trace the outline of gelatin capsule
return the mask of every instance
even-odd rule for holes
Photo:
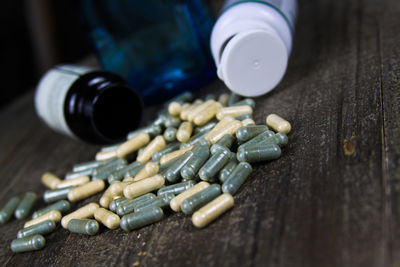
[[[230,106],[241,106],[245,105],[250,106],[253,110],[255,107],[255,101],[253,99],[249,98],[246,98],[242,100],[234,103]]]
[[[228,106],[232,106],[236,103],[240,101],[241,101],[241,100],[243,97],[239,95],[232,92],[231,92],[229,100]]]
[[[15,196],[16,197],[12,197],[5,205],[0,212],[0,224],[4,224],[5,223],[11,218],[14,213],[20,202],[20,198]]]
[[[56,201],[63,200],[68,198],[68,193],[75,187],[71,186],[71,187],[62,188],[58,189],[44,191],[43,198],[46,203],[51,203]]]
[[[281,132],[287,134],[290,132],[291,128],[291,127],[290,123],[286,120],[275,114],[271,114],[266,117],[266,124],[276,131],[277,132]]]
[[[229,149],[231,148],[235,140],[235,138],[230,134],[225,134],[222,138],[218,140],[218,142],[213,145],[210,150],[211,154],[215,154],[216,152],[221,150],[221,146]]]
[[[90,182],[90,177],[88,176],[81,176],[79,177],[74,178],[67,180],[62,180],[57,186],[57,188],[62,188],[74,186],[82,185],[86,183]]]
[[[117,157],[117,151],[116,149],[114,150],[100,151],[96,153],[95,157],[96,161],[106,161],[111,159]]]
[[[179,127],[178,132],[177,130],[176,136],[177,140],[181,142],[185,142],[189,141],[190,138],[192,134],[193,130],[193,124],[190,122],[183,122]]]
[[[149,161],[154,153],[155,152],[162,149],[167,145],[165,140],[163,136],[157,136],[148,144],[142,152],[138,155],[136,160],[142,163],[143,164]]]
[[[179,142],[175,142],[167,145],[164,149],[157,151],[153,154],[152,159],[153,161],[158,162],[162,156],[169,153],[174,151],[179,150],[180,143]]]
[[[35,225],[39,223],[43,222],[47,220],[51,220],[57,223],[58,222],[61,220],[62,216],[61,212],[57,210],[52,210],[36,218],[26,222],[24,225],[24,228],[31,227],[29,226]]]
[[[32,219],[34,219],[53,210],[56,210],[62,213],[68,212],[70,210],[70,206],[71,207],[69,202],[65,200],[61,200],[57,202],[44,208],[34,212],[32,216]]]
[[[183,213],[187,214],[191,214],[200,208],[214,199],[221,194],[221,186],[217,184],[213,184],[197,193],[187,198],[182,202],[181,209]]]
[[[166,194],[172,194],[177,195],[190,188],[195,185],[195,181],[191,180],[187,180],[189,181],[174,184],[160,188],[157,192],[157,194],[158,196]]]
[[[236,120],[235,120],[223,128],[220,129],[216,131],[210,136],[208,140],[213,144],[215,143],[225,135],[227,134],[231,134],[231,135],[235,134],[238,128],[242,126],[241,122]]]
[[[218,99],[218,102],[221,103],[222,106],[228,106],[229,102],[229,98],[230,98],[229,94],[228,94],[224,93],[226,94],[221,94]]]
[[[284,133],[278,133],[269,137],[264,138],[263,140],[256,144],[263,144],[261,145],[271,144],[275,144],[280,146],[281,147],[286,146],[288,142],[288,138],[286,134]]]
[[[181,103],[177,102],[173,101],[175,102],[171,102],[168,106],[168,112],[171,114],[169,115],[175,116],[179,116],[182,110],[182,106]]]
[[[195,145],[201,141],[202,140],[206,140],[205,137],[206,136],[207,136],[209,132],[205,131],[206,132],[200,132],[191,137],[191,139],[186,143],[182,143],[180,148],[182,149],[190,146]]]
[[[239,121],[243,121],[247,119],[252,119],[252,114],[244,113],[246,114],[242,114],[238,116],[235,116],[235,119]]]
[[[83,171],[96,168],[106,163],[107,162],[97,161],[88,161],[90,162],[85,162],[77,164],[76,163],[73,167],[73,172],[76,172]]]
[[[37,199],[37,195],[33,192],[27,192],[24,197],[19,204],[15,210],[14,214],[17,219],[23,219],[27,217],[31,211]]]
[[[177,136],[177,129],[173,127],[170,127],[166,128],[163,134],[164,137],[167,142],[172,142],[176,141],[177,137],[176,134]]]
[[[206,110],[213,106],[215,102],[214,100],[207,100],[207,101],[194,108],[194,109],[189,112],[188,116],[188,120],[189,122],[193,122],[196,115],[200,113],[201,111]]]
[[[139,134],[143,133],[148,134],[149,134],[149,137],[152,138],[160,134],[161,134],[162,130],[160,126],[161,125],[153,124],[152,124],[147,126],[128,133],[127,138],[128,140],[133,138]]]
[[[193,147],[192,145],[185,148],[175,151],[172,152],[164,155],[160,158],[160,164],[164,164],[169,161],[177,157],[182,155],[187,151],[191,150]]]
[[[77,177],[86,176],[91,176],[93,171],[95,168],[91,169],[88,169],[80,171],[69,172],[65,175],[64,179],[67,180],[72,179]]]
[[[244,114],[253,114],[253,110],[250,106],[244,105],[242,106],[237,106],[225,107],[219,108],[217,113],[216,116],[218,120],[220,120],[226,116],[230,116],[235,117]]]
[[[184,155],[181,155],[177,157],[161,165],[160,165],[159,169],[159,173],[161,174],[165,174],[165,171],[176,162],[180,160],[183,156]]]
[[[120,223],[120,217],[116,214],[106,209],[102,208],[99,208],[95,210],[94,215],[95,219],[100,222],[108,228],[111,229],[115,229],[119,227]]]
[[[145,164],[144,168],[140,170],[140,171],[134,178],[134,180],[135,182],[155,175],[159,170],[159,166],[157,163],[153,162],[149,162]]]
[[[173,183],[179,180],[180,176],[180,171],[184,165],[188,162],[193,155],[193,151],[188,151],[186,152],[185,152],[180,160],[176,162],[168,168],[165,172],[164,178],[168,180],[169,182]]]
[[[193,103],[193,104],[188,107],[182,109],[182,111],[180,115],[180,119],[183,120],[188,120],[188,116],[192,111],[203,103],[203,102],[200,98]]]
[[[250,118],[248,119],[246,119],[242,121],[241,120],[242,126],[254,125],[256,124],[254,120]]]
[[[150,134],[146,133],[143,132],[138,134],[132,138],[128,140],[119,146],[116,151],[117,151],[117,156],[121,158],[123,158],[132,153],[136,151],[147,144],[150,140]]]
[[[128,232],[156,222],[161,220],[162,219],[164,214],[163,213],[162,209],[157,207],[152,208],[146,209],[140,212],[128,214],[122,217],[120,225],[122,229]]]
[[[228,150],[224,151],[222,149],[222,151],[211,156],[208,160],[199,171],[199,175],[202,180],[207,181],[211,181],[216,175],[224,166],[231,158],[231,154]]]
[[[133,180],[133,176],[134,177],[143,169],[145,165],[141,164],[141,166],[139,166],[128,171],[125,175],[123,181],[128,178],[132,178]]]
[[[119,197],[123,195],[123,191],[126,186],[132,182],[125,182],[117,181],[115,182],[109,186],[103,194],[99,201],[100,205],[103,207],[107,208],[110,206],[109,205],[114,198]]]
[[[46,186],[47,188],[52,189],[56,189],[59,183],[61,183],[61,179],[55,175],[49,172],[47,172],[42,175],[41,180],[42,184]]]
[[[154,175],[156,176],[149,177],[133,183],[127,186],[124,190],[124,196],[131,199],[145,194],[151,192],[160,188],[164,185],[165,181],[163,177],[160,175]]]
[[[115,199],[110,203],[109,208],[110,210],[116,213],[119,206],[126,202],[130,200],[130,199],[124,197],[120,197],[120,198]]]
[[[196,125],[201,126],[205,124],[215,117],[219,108],[222,108],[222,106],[219,102],[215,102],[215,101],[210,105],[209,105],[204,109],[197,113],[194,118],[193,121]]]
[[[208,146],[204,146],[201,145],[197,146],[193,149],[193,155],[183,166],[180,171],[181,176],[186,179],[193,179],[197,174],[199,170],[208,159],[210,155],[210,151]]]
[[[63,228],[67,229],[69,221],[72,219],[85,219],[92,218],[94,215],[95,210],[99,208],[99,205],[96,203],[90,203],[86,205],[63,217],[61,221],[61,224]]]
[[[207,182],[205,182],[203,181],[198,183],[192,187],[183,192],[176,196],[171,200],[170,205],[171,209],[175,211],[175,212],[179,212],[181,209],[181,205],[184,200],[211,185]]]
[[[225,182],[231,173],[235,168],[237,166],[238,162],[236,158],[235,156],[235,158],[230,160],[221,170],[219,173],[219,179],[221,183]]]
[[[117,207],[116,211],[119,216],[122,216],[132,212],[134,212],[135,207],[152,199],[156,198],[156,196],[152,193],[148,193],[146,194],[141,196],[134,199],[127,199],[129,200],[122,203]]]
[[[35,235],[44,235],[53,232],[56,228],[56,223],[52,220],[45,220],[45,221],[22,229],[18,231],[17,236],[17,238],[22,238]]]
[[[228,210],[234,205],[234,201],[233,197],[229,194],[223,194],[213,200],[209,203],[201,208],[192,215],[192,221],[195,226],[201,228],[206,226]]]
[[[211,131],[217,124],[217,122],[216,121],[212,121],[200,127],[196,127],[194,131],[195,133],[196,134],[207,131]]]
[[[69,223],[68,224],[68,229],[70,232],[82,234],[92,235],[96,235],[100,229],[99,225],[97,221],[92,219],[71,219]]]
[[[181,120],[178,118],[173,116],[167,115],[169,116],[166,116],[164,121],[164,125],[166,128],[171,127],[178,128],[181,123]]]
[[[159,196],[151,200],[141,203],[137,205],[136,206],[134,210],[135,212],[139,212],[146,209],[154,207],[164,208],[169,206],[170,202],[174,197],[176,195],[169,193],[167,193]]]
[[[75,202],[80,200],[85,199],[103,190],[105,186],[105,184],[103,180],[95,180],[93,181],[88,183],[74,188],[70,191],[68,193],[68,200],[72,202]]]
[[[236,194],[236,193],[240,187],[245,181],[252,171],[252,168],[250,164],[246,162],[240,162],[231,173],[227,179],[223,184],[222,186],[222,190],[224,193],[228,193],[232,195]]]
[[[22,238],[14,239],[11,244],[11,250],[16,253],[23,252],[38,250],[42,249],[45,245],[46,243],[45,238],[41,235],[32,235],[34,236],[30,236]]]
[[[134,172],[131,170],[137,170],[136,174],[135,175],[141,170],[137,168],[144,166],[143,165],[141,162],[135,161],[130,164],[110,174],[107,179],[109,183],[110,184],[116,181],[119,181],[122,180],[130,171]]]
[[[279,146],[274,144],[259,144],[257,145],[240,149],[237,154],[237,159],[240,161],[246,161],[251,163],[264,161],[278,159],[281,155],[281,150]]]
[[[243,126],[239,128],[236,132],[236,136],[238,140],[243,141],[247,141],[260,134],[268,130],[268,127],[264,125],[251,125],[247,126]]]
[[[106,181],[109,175],[110,175],[114,172],[127,166],[127,161],[124,159],[116,158],[116,160],[101,166],[95,169],[93,169],[92,176],[92,180],[102,180]]]
[[[263,132],[256,136],[246,142],[242,144],[238,147],[238,151],[243,148],[245,148],[253,145],[259,143],[265,139],[269,137],[274,136],[274,133],[272,131],[268,130],[264,132]]]

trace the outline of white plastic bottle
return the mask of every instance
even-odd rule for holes
[[[278,85],[285,73],[291,51],[295,20],[297,13],[297,0],[271,0],[251,1],[229,0],[225,4],[224,8],[213,29],[211,36],[211,51],[217,67],[218,77],[225,82],[226,86],[234,92],[244,96],[258,96],[267,93]]]

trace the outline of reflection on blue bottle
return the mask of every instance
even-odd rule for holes
[[[116,1],[104,0],[82,0],[86,22],[89,27],[90,37],[104,69],[115,72],[125,78],[131,86],[139,92],[147,103],[160,102],[185,90],[190,90],[198,88],[211,80],[215,75],[215,68],[209,50],[209,37],[214,20],[208,5],[202,0],[144,0],[120,0]]]

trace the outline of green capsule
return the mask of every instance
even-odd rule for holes
[[[17,238],[22,238],[35,235],[45,235],[52,232],[56,229],[56,223],[52,220],[47,220],[40,223],[22,229],[18,231],[17,236]]]
[[[177,157],[159,166],[159,173],[160,173],[164,176],[166,171],[175,163],[178,161],[180,161],[183,157],[183,155],[181,155]]]
[[[242,121],[246,119],[252,119],[252,114],[246,113],[245,114],[241,114],[241,115],[235,117],[236,120]]]
[[[219,179],[222,183],[226,181],[230,174],[235,168],[238,164],[238,162],[235,154],[235,158],[230,160],[221,170],[219,173]]]
[[[258,144],[275,144],[280,146],[281,147],[286,146],[288,142],[288,138],[286,134],[284,133],[278,133],[274,135],[264,139]]]
[[[127,172],[126,173],[124,177],[125,178],[130,177],[134,177],[144,168],[144,164],[143,164],[139,166],[130,170]]]
[[[33,192],[27,192],[24,197],[19,204],[14,213],[15,217],[18,219],[23,219],[27,217],[32,209],[37,199],[37,195]]]
[[[82,234],[92,235],[96,235],[100,229],[99,225],[97,221],[92,219],[71,219],[68,224],[68,229],[70,232]]]
[[[196,184],[196,182],[192,180],[187,180],[189,181],[174,184],[160,188],[157,192],[157,194],[158,196],[170,193],[176,195],[177,195],[188,189]]]
[[[216,121],[212,121],[200,127],[196,127],[194,130],[194,132],[195,134],[206,131],[210,131],[216,126],[217,122]]]
[[[34,212],[32,216],[32,219],[34,219],[44,214],[53,210],[57,210],[64,214],[68,211],[70,210],[70,203],[66,200],[61,200],[57,202],[44,208]]]
[[[211,154],[215,154],[217,152],[221,151],[221,149],[226,148],[230,149],[232,146],[235,140],[235,139],[232,135],[228,134],[226,134],[212,146],[210,150],[211,152]]]
[[[164,125],[166,128],[171,127],[178,128],[180,126],[181,122],[181,120],[179,118],[168,115],[165,117],[164,124]]]
[[[238,140],[243,141],[247,141],[260,134],[268,130],[268,127],[265,125],[250,125],[246,126],[243,126],[239,128],[236,132],[236,136]]]
[[[107,180],[108,176],[112,174],[114,172],[127,166],[127,162],[125,159],[117,158],[117,159],[110,162],[97,168],[93,169],[92,176],[92,180],[96,180],[100,179],[103,180]]]
[[[11,249],[12,251],[17,253],[21,252],[32,251],[41,249],[45,246],[46,242],[45,238],[41,235],[32,235],[34,236],[29,236],[22,238],[14,239],[11,244]]]
[[[238,150],[242,148],[248,147],[258,143],[262,141],[266,138],[274,135],[274,132],[269,130],[268,130],[259,134],[246,142],[242,144],[238,147]]]
[[[69,187],[62,188],[51,190],[44,191],[43,198],[46,203],[51,203],[56,201],[63,200],[68,198],[68,194],[74,187],[75,186],[71,186]]]
[[[199,175],[202,180],[207,181],[211,181],[216,175],[230,159],[231,157],[231,152],[227,149],[226,149],[212,155],[199,171]]]
[[[117,212],[117,208],[124,203],[130,200],[129,198],[123,197],[119,197],[121,198],[114,199],[114,200],[110,202],[109,207],[109,209],[115,213]]]
[[[154,152],[154,153],[152,157],[152,160],[156,162],[158,162],[163,155],[167,154],[176,150],[179,150],[180,144],[180,142],[175,142],[168,144],[164,149]]]
[[[116,149],[123,143],[116,143],[118,144],[114,144],[106,146],[101,147],[100,151],[103,152],[111,151]]]
[[[173,127],[170,127],[166,128],[163,135],[165,139],[167,142],[171,142],[176,141],[176,137],[177,129]]]
[[[128,139],[130,139],[134,137],[140,133],[148,133],[150,136],[152,138],[160,134],[162,130],[160,126],[161,125],[153,124],[152,124],[147,126],[128,133],[127,138]]]
[[[139,212],[146,209],[155,207],[164,208],[169,206],[170,202],[175,196],[175,195],[170,193],[166,193],[166,194],[161,195],[153,199],[139,204],[135,206],[134,212]]]
[[[200,132],[191,137],[189,141],[186,143],[182,143],[181,147],[180,147],[181,149],[191,145],[194,145],[203,140],[205,140],[204,137],[211,131],[209,130],[201,132]]]
[[[193,151],[189,150],[190,151],[186,151],[182,156],[181,160],[179,161],[174,162],[165,172],[164,178],[168,180],[169,182],[173,183],[177,181],[181,178],[180,171],[184,165],[188,162],[193,155]]]
[[[134,230],[161,220],[162,219],[164,214],[162,209],[157,207],[153,207],[153,208],[146,209],[136,213],[131,213],[126,215],[121,218],[120,226],[123,230],[128,231]]]
[[[92,174],[92,172],[95,168],[91,169],[88,169],[80,171],[72,172],[68,172],[65,176],[65,180],[67,180],[83,176],[91,176]]]
[[[18,197],[12,197],[6,204],[0,212],[0,224],[3,224],[7,222],[12,216],[18,206],[20,202],[20,198]]]
[[[187,198],[182,202],[181,206],[181,210],[186,214],[191,214],[200,208],[214,199],[221,194],[221,186],[218,184],[214,184]]]
[[[228,106],[232,106],[236,103],[240,101],[243,97],[239,95],[232,92],[231,93],[229,99]]]
[[[136,161],[110,174],[107,179],[108,179],[109,184],[110,184],[115,181],[119,181],[122,180],[129,171],[137,169],[140,167],[143,167],[143,164],[140,162]]]
[[[140,204],[152,199],[156,198],[156,197],[153,193],[149,193],[134,199],[129,199],[131,200],[122,203],[118,206],[116,210],[118,215],[121,216],[125,215],[129,213],[134,212],[135,207]]]
[[[231,105],[229,106],[240,106],[245,105],[250,106],[253,110],[255,107],[255,101],[253,99],[249,98],[246,98],[242,100],[234,103]]]
[[[246,162],[240,162],[231,173],[227,179],[223,184],[222,186],[222,190],[224,193],[228,193],[232,195],[234,195],[245,181],[247,177],[248,177],[252,170],[252,168],[250,164]]]
[[[187,179],[193,179],[197,174],[199,170],[207,160],[209,158],[210,154],[210,150],[208,146],[204,146],[200,145],[195,147],[192,151],[193,151],[193,155],[186,163],[182,168],[180,171],[182,178]]]
[[[76,164],[73,167],[73,172],[77,172],[84,171],[86,170],[93,169],[102,165],[106,163],[103,161],[90,161],[88,162],[87,162]]]
[[[237,159],[242,162],[246,161],[251,163],[264,161],[278,159],[281,155],[281,150],[279,146],[275,144],[257,144],[257,145],[240,149],[237,153]]]

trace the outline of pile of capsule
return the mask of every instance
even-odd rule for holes
[[[54,231],[57,222],[61,222],[62,227],[74,233],[94,235],[99,231],[99,223],[110,229],[121,228],[126,231],[131,231],[161,220],[164,216],[163,209],[167,208],[192,216],[192,222],[197,227],[204,227],[233,206],[234,202],[233,197],[252,171],[251,163],[274,160],[281,156],[281,148],[288,143],[287,134],[291,128],[289,122],[274,114],[267,116],[265,125],[256,125],[252,118],[255,103],[251,98],[241,100],[236,94],[223,94],[217,100],[211,96],[189,103],[192,97],[191,93],[185,93],[166,104],[158,116],[150,125],[130,133],[125,142],[102,148],[96,155],[96,160],[75,165],[63,180],[50,173],[44,173],[41,182],[50,189],[43,194],[44,201],[50,205],[33,213],[32,219],[26,222],[11,244],[12,251],[19,252],[42,249],[46,243],[44,235]],[[14,214],[17,219],[27,218],[37,198],[36,193],[28,192],[21,201],[18,197],[13,197],[0,212],[0,223],[6,223]],[[68,214],[71,208],[70,202],[80,201],[98,193],[105,190],[98,203],[90,203]],[[268,129],[269,125],[275,132]]]

